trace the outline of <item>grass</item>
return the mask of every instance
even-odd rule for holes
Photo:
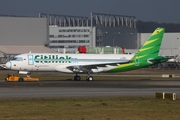
[[[176,101],[156,99],[151,97],[115,97],[105,98],[68,98],[46,99],[16,99],[0,100],[0,119],[3,120],[133,120],[180,120],[180,112],[179,108],[180,104],[180,100],[178,98]]]

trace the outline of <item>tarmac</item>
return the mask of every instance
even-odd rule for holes
[[[97,97],[128,96],[134,96],[138,97],[145,96],[154,96],[155,92],[161,92],[176,93],[177,97],[178,96],[180,95],[180,81],[178,77],[175,79],[170,78],[160,79],[156,78],[156,80],[148,79],[143,79],[141,78],[134,80],[134,75],[138,76],[138,74],[130,74],[132,75],[128,75],[128,81],[126,78],[119,80],[113,80],[113,76],[111,80],[105,80],[107,79],[101,80],[88,81],[82,80],[84,81],[62,80],[51,80],[49,77],[49,80],[41,80],[38,82],[6,82],[3,80],[0,81],[0,99],[8,99],[29,98],[53,98],[74,97]],[[5,74],[13,71],[2,71],[0,74]],[[108,75],[115,76],[119,74],[117,74],[110,74]],[[161,74],[153,74],[161,76],[163,74],[159,73]],[[139,74],[141,77],[141,75],[146,76],[145,74]],[[105,76],[108,74],[99,74]],[[56,75],[60,73],[54,73]],[[174,75],[178,76],[178,73]],[[151,74],[147,74],[147,76],[149,75]]]

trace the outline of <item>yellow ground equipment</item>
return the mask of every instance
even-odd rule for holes
[[[20,77],[16,75],[12,75],[14,74],[10,75],[8,74],[6,78],[5,77],[5,81],[16,81],[20,82],[27,81],[39,81],[39,78],[23,77]]]

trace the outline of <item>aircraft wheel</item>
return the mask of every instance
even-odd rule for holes
[[[89,81],[93,81],[93,77],[91,76],[87,76],[86,80]]]
[[[77,80],[77,76],[74,76],[74,80],[76,81]]]
[[[23,78],[19,78],[19,82],[23,82],[25,80]]]
[[[80,81],[81,79],[81,77],[79,76],[74,76],[74,80],[76,81]]]

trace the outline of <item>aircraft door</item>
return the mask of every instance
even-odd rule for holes
[[[33,59],[33,55],[28,55],[28,65],[33,65],[34,63]]]

